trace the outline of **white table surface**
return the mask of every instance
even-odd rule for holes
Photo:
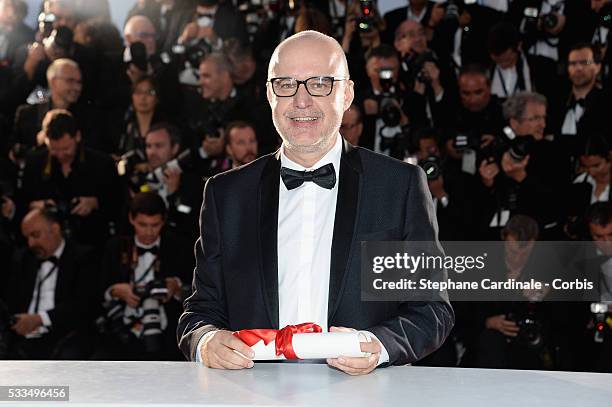
[[[483,406],[560,407],[565,406],[612,407],[612,374],[418,367],[406,366],[381,369],[367,376],[352,377],[322,365],[304,364],[257,364],[253,369],[240,371],[224,371],[208,369],[195,363],[179,362],[60,362],[0,361],[0,385],[70,385],[70,402],[20,402],[11,404],[19,407],[49,405],[89,406],[94,405],[119,406],[141,406],[155,404],[167,406],[209,405],[214,406],[244,405],[273,406],[313,405],[318,407],[371,406],[423,406],[430,407]]]

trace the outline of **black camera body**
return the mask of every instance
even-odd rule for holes
[[[143,301],[148,298],[152,298],[158,300],[162,300],[166,298],[168,291],[164,280],[156,279],[151,281],[143,286],[134,286],[134,294],[140,297],[142,302]]]
[[[430,80],[424,73],[423,69],[426,62],[432,62],[437,64],[437,59],[435,55],[432,51],[427,51],[421,54],[412,54],[406,57],[401,63],[401,68],[400,79],[401,81],[407,89],[413,89],[416,82],[422,83],[427,85],[430,84]]]
[[[542,348],[545,343],[545,335],[542,323],[537,316],[533,306],[528,303],[528,310],[524,314],[518,313],[507,313],[507,319],[516,323],[519,329],[517,336],[513,339],[516,344],[523,346],[527,348],[537,350]]]

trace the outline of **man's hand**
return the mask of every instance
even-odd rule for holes
[[[181,171],[176,168],[166,168],[163,173],[164,177],[164,183],[168,190],[168,195],[171,195],[177,192],[180,186],[181,176]]]
[[[205,136],[202,142],[202,147],[209,157],[213,157],[220,156],[224,152],[225,144],[223,136],[219,137],[215,137]]]
[[[56,202],[52,199],[48,199],[46,200],[37,200],[30,202],[29,207],[31,209],[43,209],[47,205],[56,206]]]
[[[127,70],[126,71],[127,76],[129,77],[132,84],[136,82],[140,79],[146,75],[150,75],[154,72],[150,64],[148,64],[148,71],[144,71],[140,69],[135,65],[132,63],[130,63]]]
[[[365,357],[347,357],[341,356],[334,359],[327,359],[327,364],[350,375],[364,375],[370,373],[377,367],[382,349],[380,342],[373,338],[373,342],[360,342],[361,351],[370,353],[372,355]],[[342,327],[330,327],[329,332],[352,332],[356,331],[355,329]]]
[[[502,169],[506,174],[509,177],[520,183],[527,177],[526,167],[529,161],[529,155],[519,162],[517,162],[511,158],[508,152],[505,152],[502,157]]]
[[[501,314],[487,318],[485,322],[486,328],[499,331],[506,336],[512,337],[516,337],[520,329],[515,322],[507,320],[505,315]]]
[[[197,37],[198,31],[198,27],[196,22],[189,22],[185,27],[177,42],[180,44],[183,44]]]
[[[479,169],[479,173],[481,177],[483,183],[487,188],[491,188],[494,184],[494,180],[499,172],[499,167],[496,162],[488,162],[487,160],[483,160],[480,165]]]
[[[71,214],[82,216],[87,216],[95,210],[99,208],[98,198],[94,197],[78,197],[78,204],[71,210]]]
[[[165,280],[166,287],[168,291],[167,297],[165,298],[164,303],[166,303],[172,299],[175,296],[181,292],[181,287],[180,280],[176,277],[167,277]]]
[[[424,75],[429,79],[435,96],[438,96],[443,90],[440,81],[440,70],[434,62],[428,61],[424,63],[423,69]]]
[[[36,42],[31,45],[28,49],[27,57],[25,62],[23,68],[29,80],[33,80],[36,69],[39,63],[43,60],[47,58],[47,56],[43,45]]]
[[[43,324],[42,319],[39,314],[29,314],[23,313],[21,314],[16,314],[15,316],[17,320],[16,324],[11,327],[18,335],[24,336],[34,331]]]
[[[117,283],[112,286],[110,293],[112,297],[117,298],[125,302],[129,307],[136,308],[140,303],[140,297],[136,296],[133,291],[133,286],[129,283]]]
[[[221,369],[228,369],[235,370],[247,368],[251,368],[255,365],[252,360],[246,358],[254,358],[254,351],[237,337],[233,336],[232,332],[224,330],[217,331],[203,343],[200,352],[203,362],[207,367]]]
[[[429,188],[432,195],[435,198],[441,199],[443,197],[448,195],[444,188],[444,181],[442,176],[440,175],[439,177],[433,180],[428,181]]]

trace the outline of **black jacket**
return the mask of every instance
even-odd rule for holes
[[[454,314],[449,302],[361,302],[360,241],[410,240],[437,241],[437,226],[434,210],[423,172],[418,168],[346,143],[340,165],[337,204],[331,255],[328,318],[329,325],[366,329],[375,334],[388,351],[391,365],[406,364],[420,359],[441,345],[453,326]],[[179,346],[188,359],[195,360],[197,344],[204,334],[216,327],[237,330],[249,328],[279,328],[279,310],[277,246],[280,161],[277,155],[268,155],[240,168],[215,176],[207,182],[201,216],[201,236],[196,245],[196,267],[193,286],[194,294],[185,301],[185,313],[180,317],[178,330]]]

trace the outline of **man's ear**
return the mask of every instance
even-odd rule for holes
[[[510,118],[509,122],[510,126],[514,132],[514,128],[516,128],[519,124],[518,120],[514,119],[515,118]]]
[[[267,99],[271,107],[273,99],[274,96],[271,87],[271,83],[267,83],[266,86],[266,93]]]
[[[80,130],[78,130],[75,137],[76,142],[79,143],[81,142],[81,138],[82,139]]]
[[[344,94],[344,111],[348,110],[352,103],[354,99],[354,83],[353,81],[349,79],[346,86]]]
[[[131,225],[134,226],[134,216],[133,218],[132,213],[128,213],[128,219]]]
[[[177,155],[179,151],[180,147],[180,145],[179,144],[175,144],[173,145],[172,146],[172,153],[173,157]]]

